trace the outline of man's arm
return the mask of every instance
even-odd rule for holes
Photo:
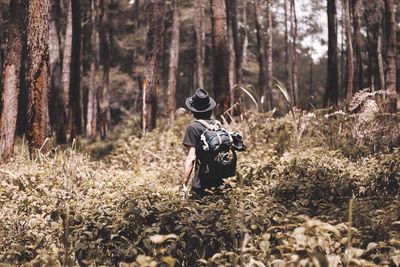
[[[182,181],[182,185],[186,187],[188,182],[190,178],[191,173],[194,166],[195,161],[196,157],[195,151],[195,147],[190,147],[184,164],[184,172]]]

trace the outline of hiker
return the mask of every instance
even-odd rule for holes
[[[209,96],[207,91],[199,88],[192,97],[186,98],[186,106],[192,113],[196,120],[192,121],[187,127],[182,144],[187,147],[188,151],[184,165],[184,171],[182,183],[183,189],[186,190],[193,168],[195,168],[192,183],[191,191],[196,194],[201,195],[205,188],[209,188],[213,186],[217,187],[222,184],[222,180],[217,177],[210,184],[210,181],[204,181],[204,177],[200,177],[200,170],[202,167],[202,163],[199,159],[201,158],[199,146],[200,142],[200,137],[206,128],[203,124],[199,123],[197,120],[203,120],[210,124],[214,121],[211,119],[212,111],[216,105],[215,100]]]
[[[235,175],[236,163],[236,154],[232,148],[234,140],[242,144],[241,136],[237,139],[235,133],[229,133],[223,129],[220,123],[216,120],[211,119],[212,111],[216,105],[214,99],[209,96],[206,90],[198,88],[192,97],[186,98],[186,106],[192,113],[196,120],[192,121],[187,127],[182,144],[187,147],[188,151],[184,165],[184,173],[182,179],[182,186],[185,193],[189,180],[194,168],[194,176],[192,182],[191,191],[192,195],[196,195],[201,196],[205,195],[205,189],[218,188],[223,184],[223,179]],[[206,138],[211,135],[220,141],[215,147],[211,142],[210,147],[208,147]],[[223,148],[225,139],[228,144],[223,152],[220,152],[219,148]],[[208,148],[219,147],[217,151],[206,151]],[[214,130],[221,129],[218,133]],[[210,130],[206,135],[206,129]],[[241,148],[245,149],[244,144]]]

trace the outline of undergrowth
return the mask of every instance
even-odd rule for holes
[[[341,113],[326,115],[321,113],[305,114],[297,112],[295,122],[291,116],[276,119],[264,114],[249,114],[231,127],[241,131],[245,137],[248,151],[239,154],[238,175],[227,180],[220,192],[211,194],[200,200],[183,199],[178,184],[186,151],[181,144],[184,128],[191,119],[186,116],[180,117],[175,125],[156,130],[144,136],[121,134],[110,146],[101,160],[95,160],[84,153],[70,149],[43,156],[35,162],[29,161],[22,155],[0,166],[0,262],[13,265],[21,264],[38,266],[73,265],[172,266],[371,266],[400,266],[400,177],[399,118],[381,114],[372,121],[357,123],[357,117]],[[97,144],[93,142],[86,151]]]

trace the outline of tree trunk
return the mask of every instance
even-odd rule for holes
[[[64,42],[63,57],[62,72],[62,90],[59,95],[59,110],[57,126],[57,136],[58,142],[62,143],[66,143],[70,138],[71,133],[68,124],[68,110],[70,89],[71,69],[72,43],[73,34],[72,31],[72,5],[70,1],[68,1],[67,10],[67,21],[65,37]]]
[[[225,0],[210,0],[211,5],[212,23],[212,36],[213,44],[214,66],[213,70],[214,90],[214,96],[216,99],[217,105],[215,113],[217,117],[230,108],[229,79],[229,52],[227,34],[226,13]]]
[[[292,57],[291,64],[292,82],[293,106],[298,106],[299,104],[298,80],[297,79],[297,18],[295,6],[295,1],[291,0],[290,11],[291,21],[291,25],[292,51],[291,55]]]
[[[384,90],[386,86],[385,81],[384,69],[384,65],[382,53],[382,24],[380,21],[379,23],[377,35],[377,45],[376,49],[377,49],[376,53],[377,55],[377,62],[379,75],[380,85],[381,89]]]
[[[204,39],[205,41],[204,18],[204,0],[198,0],[194,2],[196,6],[195,8],[196,10],[195,19],[195,23],[196,45],[196,86],[199,88],[204,88],[204,70],[205,50],[205,46]]]
[[[341,31],[341,49],[340,68],[340,76],[341,74],[340,81],[339,94],[338,103],[345,100],[346,98],[346,93],[345,78],[346,76],[345,71],[346,73],[345,66],[345,13],[345,9],[342,0],[342,10]]]
[[[18,97],[20,84],[19,80],[21,61],[21,56],[23,44],[23,40],[25,9],[26,5],[24,0],[11,0],[9,5],[10,15],[8,24],[7,39],[4,63],[2,75],[2,86],[0,118],[0,158],[7,160],[13,155],[13,151],[15,140],[15,136],[17,116],[18,106]]]
[[[396,28],[395,9],[394,5],[393,0],[385,0],[385,11],[387,39],[388,45],[386,57],[387,65],[387,77],[386,88],[387,94],[385,104],[385,111],[388,112],[393,113],[397,111],[397,99],[396,84],[397,86],[396,75]]]
[[[232,90],[235,84],[239,85],[242,83],[243,73],[242,68],[243,44],[240,39],[240,36],[238,24],[238,6],[236,0],[228,0],[225,2],[230,4],[227,4],[228,12],[230,35],[231,43],[230,47],[231,53],[230,61],[231,61],[230,65],[233,65],[234,69],[233,73],[234,74],[230,75],[233,80],[231,87]],[[232,116],[239,116],[241,112],[240,101],[240,93],[238,89],[231,91],[231,105],[236,105],[231,111]],[[242,32],[245,33],[245,31]]]
[[[349,0],[344,0],[345,18],[346,37],[347,49],[347,95],[346,93],[347,105],[351,102],[353,95],[354,69],[354,57],[352,39],[351,25],[350,10]]]
[[[231,90],[236,83],[236,73],[235,54],[234,41],[233,37],[232,18],[232,3],[237,0],[225,0],[226,11],[227,23],[228,45],[229,53],[229,87]],[[233,104],[233,94],[230,94],[231,98],[230,100]]]
[[[363,77],[362,56],[362,37],[360,29],[361,27],[361,0],[354,0],[352,1],[353,5],[353,19],[354,23],[353,24],[354,28],[355,48],[354,46],[355,51],[356,61],[356,79],[354,85],[355,90],[362,90],[363,88]]]
[[[98,102],[99,126],[100,132],[102,139],[105,139],[107,135],[111,118],[110,111],[109,88],[110,57],[110,38],[111,40],[110,31],[110,20],[109,22],[110,15],[108,11],[109,9],[109,5],[106,6],[107,0],[100,0],[100,26],[100,55],[101,63],[103,70],[102,85],[98,93]]]
[[[257,45],[258,55],[259,69],[258,90],[258,94],[259,96],[263,96],[266,85],[266,61],[265,41],[264,34],[265,30],[264,29],[264,23],[263,19],[262,8],[260,5],[260,0],[254,0],[255,11],[256,19],[256,27]]]
[[[60,104],[59,97],[62,93],[61,79],[62,75],[61,62],[60,39],[60,35],[61,31],[60,26],[60,16],[61,12],[60,7],[60,0],[54,0],[51,6],[50,30],[49,35],[49,66],[50,70],[49,81],[50,98],[49,105],[50,123],[52,127],[56,130],[57,140],[58,143],[61,143],[59,139],[60,125],[60,120],[59,109]]]
[[[45,152],[48,147],[45,143],[49,135],[48,92],[48,58],[49,22],[50,0],[31,0],[29,3],[28,15],[27,54],[27,63],[26,84],[28,92],[28,133],[29,149],[31,157],[35,157],[35,154],[39,151]]]
[[[328,28],[328,51],[327,74],[327,81],[325,94],[324,99],[324,106],[327,107],[331,105],[337,106],[338,104],[339,89],[338,82],[338,72],[337,49],[337,45],[336,22],[336,0],[327,0],[327,6]]]
[[[98,71],[99,59],[99,27],[98,20],[99,0],[92,0],[91,3],[91,52],[90,50],[91,56],[89,75],[88,97],[87,110],[86,133],[87,137],[94,137],[97,132],[97,90],[96,75]]]
[[[247,6],[248,0],[243,0],[243,5],[244,5],[242,13],[242,24],[243,26],[241,27],[242,33],[242,40],[241,49],[242,57],[241,55],[242,60],[241,65],[242,65],[241,70],[241,72],[243,72],[243,66],[247,66],[247,59],[248,39],[247,20]],[[242,73],[240,78],[241,79],[243,79],[243,75]]]
[[[240,85],[242,78],[242,51],[239,33],[238,24],[238,11],[237,0],[231,0],[230,3],[230,17],[232,33],[233,44],[235,53],[235,75],[236,79],[235,83]]]
[[[164,23],[163,16],[164,18],[165,1],[161,0],[156,0],[147,2],[147,21],[148,25],[147,38],[146,64],[145,68],[143,86],[143,95],[142,118],[142,129],[144,133],[155,128],[156,126],[156,122],[158,95],[157,95],[160,90],[160,86],[159,82],[160,76],[160,71],[159,67],[162,62],[163,45],[164,31]]]
[[[175,122],[176,100],[176,94],[177,76],[179,57],[179,38],[180,34],[179,29],[180,31],[179,11],[178,7],[177,0],[172,0],[173,13],[172,20],[172,32],[170,50],[169,73],[169,80],[168,85],[167,100],[168,114],[170,122]]]
[[[80,35],[81,29],[80,0],[71,0],[72,4],[72,40],[71,63],[71,71],[70,90],[69,101],[68,105],[69,121],[69,128],[71,132],[71,139],[82,133],[83,129],[82,110],[80,81],[81,47],[81,39]],[[67,140],[68,143],[72,140]]]
[[[284,30],[285,58],[285,78],[286,76],[288,80],[286,84],[288,85],[289,92],[292,92],[292,81],[291,77],[292,77],[290,70],[290,63],[291,59],[289,47],[288,30],[288,22],[287,1],[289,0],[284,0]]]
[[[268,29],[267,50],[267,87],[265,91],[264,92],[264,100],[265,98],[264,110],[267,111],[272,110],[273,105],[272,92],[273,70],[272,68],[273,66],[272,51],[273,53],[272,46],[272,37],[273,39],[272,32],[272,4],[271,0],[267,0],[267,7]]]

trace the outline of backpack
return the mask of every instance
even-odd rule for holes
[[[236,175],[236,170],[237,160],[236,151],[242,151],[246,150],[246,146],[243,143],[243,138],[239,133],[233,132],[229,132],[225,129],[224,129],[219,121],[215,120],[213,124],[208,123],[203,120],[195,120],[207,128],[201,134],[199,148],[201,158],[202,166],[200,173],[201,176],[214,180],[220,178],[227,178]]]

